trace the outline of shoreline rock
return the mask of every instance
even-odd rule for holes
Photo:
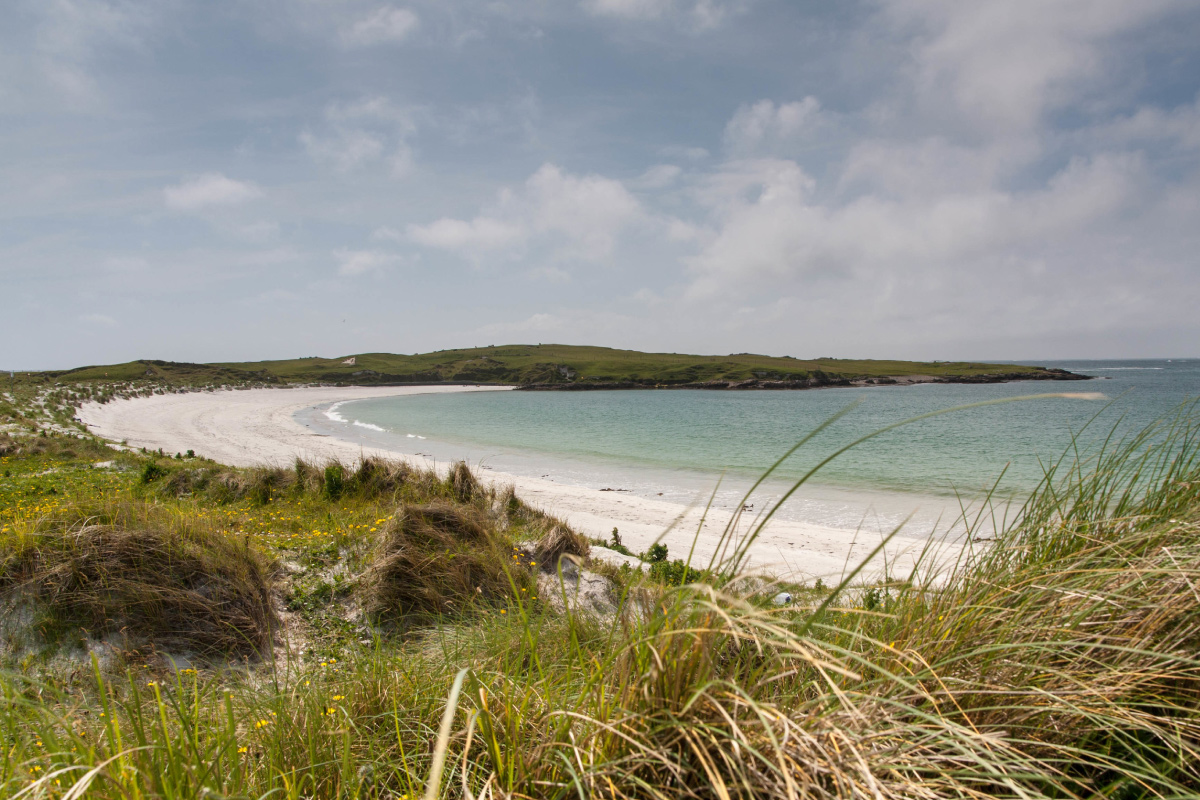
[[[630,381],[606,382],[543,383],[519,385],[517,391],[572,391],[646,389],[739,390],[800,390],[839,387],[870,386],[902,386],[933,383],[952,384],[983,384],[1049,380],[1062,381],[1093,380],[1093,376],[1075,374],[1065,370],[1045,368],[1036,372],[1001,372],[962,376],[939,376],[923,375],[881,376],[854,378],[817,372],[805,379],[775,380],[753,378],[741,381],[724,381],[692,382],[668,384]]]

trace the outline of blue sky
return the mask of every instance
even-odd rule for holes
[[[0,38],[0,367],[55,368],[147,358],[206,361],[425,350],[514,342],[559,342],[681,352],[927,359],[1200,356],[1200,7],[1188,0],[883,0],[837,3],[772,0],[564,0],[550,1],[183,0],[12,0]]]

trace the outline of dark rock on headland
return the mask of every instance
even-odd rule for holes
[[[1057,368],[1041,368],[1027,372],[1002,372],[956,376],[910,375],[861,377],[850,377],[815,371],[806,378],[778,379],[753,378],[739,381],[718,381],[668,383],[645,381],[588,381],[541,383],[531,383],[518,386],[518,390],[537,391],[572,391],[644,389],[768,390],[798,390],[820,388],[877,385],[907,385],[933,383],[956,383],[979,384],[1053,380],[1058,381],[1090,380],[1093,376],[1081,375]]]

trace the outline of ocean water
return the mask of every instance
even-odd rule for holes
[[[942,409],[989,400],[1065,392],[1091,395],[1094,399],[1043,398],[959,411],[907,425],[871,439],[824,465],[806,488],[781,511],[782,516],[850,528],[870,518],[884,528],[917,511],[922,524],[958,511],[960,499],[975,500],[999,481],[999,496],[1020,499],[1038,483],[1044,465],[1059,458],[1076,437],[1085,445],[1099,441],[1113,429],[1135,431],[1200,394],[1200,359],[1143,361],[1066,361],[1041,363],[1096,377],[1086,382],[1021,382],[979,385],[939,384],[789,391],[637,391],[468,393],[371,399],[301,412],[303,422],[329,433],[369,444],[423,453],[432,461],[465,460],[482,468],[684,502],[697,502],[721,482],[716,504],[734,508],[744,490],[788,449],[838,412],[854,407],[785,462],[762,490],[760,503],[772,503],[799,477],[843,445],[901,420]]]

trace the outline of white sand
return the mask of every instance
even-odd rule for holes
[[[399,395],[469,391],[504,391],[509,387],[412,386],[231,390],[162,395],[86,405],[79,412],[80,419],[97,435],[138,448],[161,449],[169,453],[192,451],[232,466],[291,465],[296,457],[319,461],[334,458],[350,463],[371,455],[405,459],[421,467],[427,462],[412,452],[365,449],[358,444],[314,433],[293,419],[296,411],[322,403]],[[607,539],[613,527],[618,527],[625,544],[634,551],[643,550],[660,537],[674,557],[684,557],[695,541],[696,564],[708,561],[732,515],[723,511],[712,511],[697,538],[705,497],[697,497],[695,507],[491,471],[480,474],[481,480],[514,487],[522,500],[560,517],[586,535]],[[799,522],[773,520],[750,548],[751,563],[783,577],[834,579],[867,555],[880,542],[876,535]],[[909,531],[889,542],[884,554],[891,575],[906,575],[916,556],[928,541]],[[943,560],[957,557],[957,547],[944,543],[936,547]]]

